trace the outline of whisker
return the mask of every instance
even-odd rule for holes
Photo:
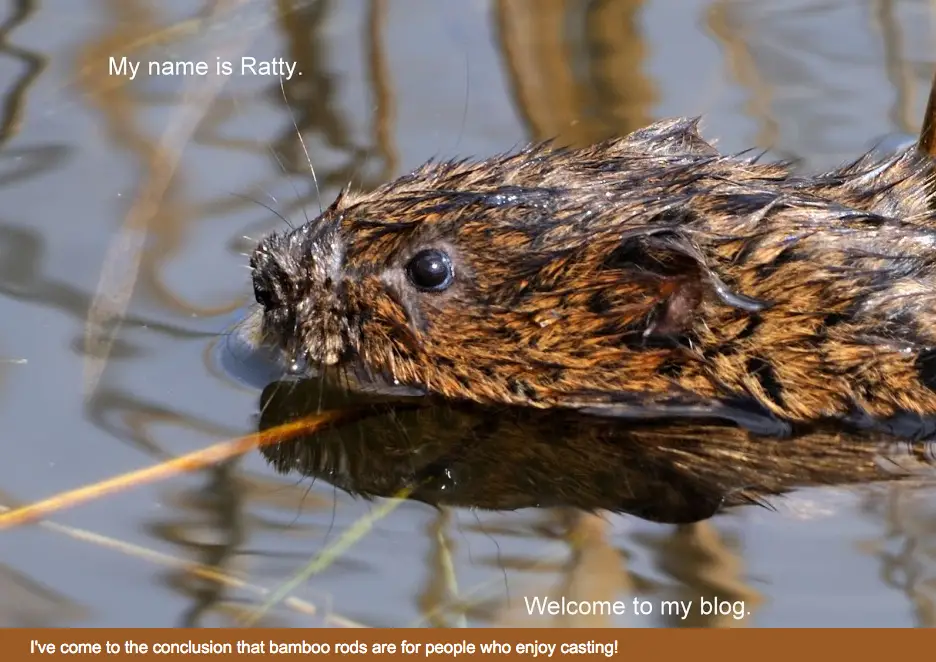
[[[305,502],[312,490],[315,484],[315,476],[312,476],[307,487],[305,489],[301,498],[297,504],[293,520],[291,521],[290,526],[294,526],[302,515],[303,513],[303,507]],[[307,476],[302,475],[302,471],[300,470],[300,476],[295,484],[296,488]],[[302,443],[301,439],[298,443]]]
[[[302,196],[292,180],[289,180],[297,200],[304,216],[306,223],[310,222],[310,220],[304,206],[301,204],[302,200]],[[277,163],[284,174],[290,174],[278,153],[270,146],[268,146],[268,151]],[[319,201],[319,205],[321,208],[321,201]],[[293,118],[293,123],[295,126],[295,121]]]
[[[284,215],[283,215],[270,206],[249,196],[234,192],[231,195],[253,202],[258,205],[271,212],[285,223],[290,229],[295,230],[295,228]],[[245,236],[244,238],[250,240],[251,238]]]
[[[321,194],[316,173],[303,137],[288,101],[282,76],[280,76],[280,84],[281,92],[292,122],[296,132],[297,137],[305,155],[312,177],[318,201],[319,209],[319,214],[322,214],[324,210],[323,208]]]

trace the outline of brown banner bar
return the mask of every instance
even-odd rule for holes
[[[580,660],[622,657],[642,662],[660,659],[717,660],[721,662],[732,660],[767,662],[777,660],[801,662],[837,658],[880,661],[892,655],[909,655],[911,650],[934,650],[936,637],[931,630],[708,630],[506,629],[433,630],[429,629],[376,629],[356,630],[334,629],[9,629],[0,631],[0,658],[5,662],[105,659],[109,661],[206,660],[262,659],[280,661],[326,659],[439,661],[443,660]]]

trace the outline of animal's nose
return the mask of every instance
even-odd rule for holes
[[[278,260],[275,238],[268,238],[261,241],[251,255],[250,262],[254,292],[256,300],[265,310],[271,310],[279,308],[285,305],[285,293],[288,287],[287,274]]]

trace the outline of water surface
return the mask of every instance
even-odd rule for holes
[[[261,388],[217,363],[213,347],[251,302],[245,252],[261,234],[285,226],[265,205],[298,223],[348,183],[371,187],[434,157],[484,155],[550,136],[574,145],[630,131],[662,116],[704,115],[703,130],[724,152],[759,147],[817,169],[852,158],[883,136],[917,131],[933,67],[933,4],[922,1],[513,0],[317,0],[296,1],[23,0],[0,7],[0,316],[6,322],[0,338],[0,411],[7,457],[0,467],[0,504],[14,506],[148,465],[254,430]],[[774,501],[775,511],[745,506],[691,527],[656,524],[633,517],[532,509],[493,513],[404,502],[329,568],[293,592],[296,600],[273,609],[264,622],[291,626],[359,624],[375,626],[487,624],[674,626],[931,626],[936,618],[936,490],[923,486],[806,489]],[[125,491],[54,515],[53,522],[71,529],[30,526],[0,533],[0,624],[111,626],[229,625],[300,571],[316,553],[382,504],[354,498],[324,483],[277,475],[257,453],[208,470]],[[692,616],[552,617],[526,614],[524,598],[547,595],[575,599],[719,599],[745,602],[745,618]],[[302,75],[286,81],[234,72],[215,93],[213,77],[109,76],[109,57],[148,61],[295,60]],[[109,343],[87,341],[99,320],[89,309],[122,317]],[[247,584],[226,586],[185,571],[191,562],[215,567]],[[317,174],[319,197],[295,134],[298,126]]]

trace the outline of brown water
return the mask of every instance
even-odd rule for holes
[[[1,413],[6,451],[0,470],[0,504],[10,507],[164,460],[255,429],[260,385],[247,365],[219,363],[215,340],[242,316],[251,296],[244,252],[262,234],[283,225],[263,204],[298,222],[319,207],[292,118],[302,131],[325,203],[349,180],[369,187],[435,156],[484,155],[549,135],[574,144],[629,131],[661,116],[704,114],[703,131],[726,152],[757,146],[817,169],[855,156],[883,135],[915,133],[936,59],[936,8],[923,0],[888,1],[514,0],[315,0],[297,1],[13,0],[0,6],[0,292]],[[804,490],[774,501],[776,511],[748,506],[686,528],[651,523],[629,516],[587,515],[558,510],[479,512],[405,502],[263,619],[281,625],[485,625],[932,626],[936,621],[936,488],[885,486]],[[0,532],[0,625],[172,626],[233,624],[299,573],[316,554],[389,502],[357,500],[323,483],[276,475],[257,452],[215,468],[121,492],[54,515],[47,523]],[[297,75],[283,86],[276,75],[157,77],[146,73],[146,61],[238,61],[243,57],[297,61]],[[646,599],[655,613],[614,617],[528,616],[524,600],[546,595],[577,600]],[[744,600],[744,616],[661,616],[659,600]],[[135,81],[107,73],[110,56],[145,62]],[[224,582],[195,574],[194,563],[218,569]]]

